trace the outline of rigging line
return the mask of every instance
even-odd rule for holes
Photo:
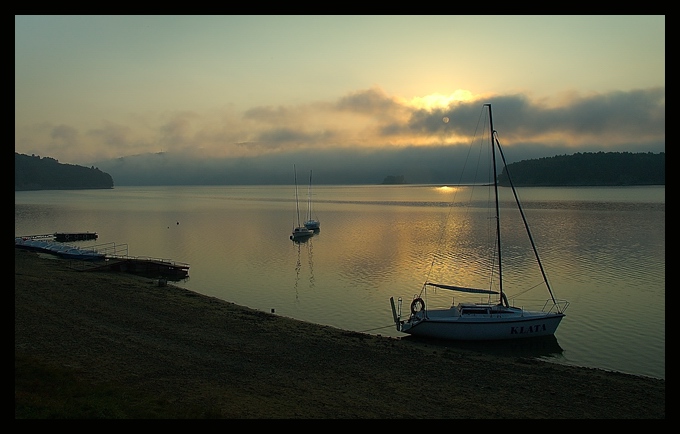
[[[519,211],[531,244],[532,249],[546,286],[550,294],[553,303],[557,304],[551,287],[541,261],[531,232],[522,207],[517,193],[515,190],[511,175],[499,140],[496,133],[495,140],[496,144],[503,162],[503,165],[507,174],[508,180],[510,185]]]
[[[393,328],[395,326],[394,323],[391,324],[387,326],[384,326],[371,329],[368,329],[361,331],[358,332],[363,333],[377,330],[389,328]]]
[[[444,237],[457,195],[459,189],[455,189],[453,197],[449,203],[448,210],[440,229],[440,232],[437,243],[437,247],[433,256],[426,278],[426,282],[430,280],[434,265],[438,258],[438,255],[442,248]],[[471,158],[471,153],[483,121],[482,117],[485,111],[482,109],[478,117],[478,121],[468,147],[468,151],[464,161],[463,166],[460,172],[457,184],[458,186],[462,185],[462,181],[465,173],[468,162]],[[470,198],[468,203],[471,203],[474,190],[474,182],[473,185],[470,189]],[[479,168],[479,162],[481,157],[478,153],[476,167]],[[472,178],[475,180],[477,179],[478,168]],[[424,284],[419,295],[422,295],[425,289],[425,285]]]
[[[491,183],[490,167],[486,164],[486,174],[480,174],[482,166],[481,163],[483,156],[488,160],[488,147],[485,142],[488,139],[486,125],[488,117],[488,113],[483,106],[479,113],[476,125],[472,134],[459,176],[458,181],[456,185],[461,186],[469,166],[471,166],[470,172],[472,172],[472,182],[469,186],[469,198],[463,204],[472,205],[473,199],[478,182],[483,177],[481,184],[487,186],[487,202],[490,201],[491,192],[488,188]],[[437,247],[431,261],[429,269],[427,273],[425,282],[429,281],[434,269],[435,263],[440,260],[446,231],[458,193],[458,189],[455,189],[453,197],[449,203],[448,211],[441,225],[440,232],[437,243]],[[466,216],[470,214],[470,206],[464,206]],[[418,296],[422,296],[427,286],[424,284]],[[476,164],[470,163],[476,156]],[[478,153],[472,153],[476,146]],[[483,154],[486,149],[487,155]]]
[[[508,296],[508,298],[513,299],[518,297],[536,288],[545,283],[546,282],[539,282],[532,286],[511,296]]]

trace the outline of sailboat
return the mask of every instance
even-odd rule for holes
[[[320,224],[319,220],[313,217],[312,208],[312,196],[311,192],[312,180],[312,171],[310,170],[308,194],[307,220],[304,222],[304,226],[308,229],[315,231],[320,229]]]
[[[399,296],[396,307],[394,297],[390,297],[391,309],[397,330],[410,335],[429,338],[464,341],[488,341],[553,336],[558,327],[569,304],[566,300],[559,300],[555,298],[542,264],[516,191],[511,179],[497,133],[494,129],[491,104],[484,104],[482,109],[488,109],[490,147],[493,170],[493,180],[489,186],[493,188],[495,199],[495,215],[490,219],[495,225],[495,235],[490,242],[493,246],[493,259],[489,261],[491,276],[488,288],[464,285],[432,282],[426,279],[419,294],[414,295],[407,318],[402,319],[402,298]],[[504,289],[503,272],[503,260],[501,248],[501,230],[498,177],[496,163],[496,149],[500,155],[518,210],[540,272],[537,278],[549,293],[549,300],[542,302],[542,307],[530,309],[510,304]],[[457,303],[453,302],[448,306],[433,308],[426,305],[428,287],[432,293],[440,289],[464,293],[480,294],[481,300],[477,302],[465,301]],[[521,277],[529,285],[528,271],[522,271]]]
[[[295,164],[294,166],[295,188],[296,211],[297,213],[297,223],[294,227],[290,237],[291,240],[297,241],[305,239],[313,235],[314,231],[305,227],[305,226],[300,223],[300,218],[299,201],[297,180]]]

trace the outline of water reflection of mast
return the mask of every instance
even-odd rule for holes
[[[310,239],[307,244],[308,248],[308,262],[310,270],[310,275],[309,279],[310,285],[310,289],[314,289],[314,282],[313,261],[313,244],[311,239]]]
[[[297,303],[299,301],[298,290],[298,286],[300,275],[301,265],[300,250],[301,252],[300,246],[300,242],[296,242],[294,241],[295,246],[296,244],[297,254],[297,259],[295,268],[295,272],[296,274],[294,286],[295,290],[295,297]]]
[[[297,251],[297,258],[295,268],[295,282],[294,286],[296,295],[296,301],[299,301],[299,283],[302,266],[301,255],[301,244],[305,244],[307,248],[307,262],[309,266],[309,288],[313,289],[315,285],[315,279],[313,269],[313,244],[310,238],[299,240],[294,240],[293,242]]]

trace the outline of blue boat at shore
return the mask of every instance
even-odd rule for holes
[[[63,258],[89,261],[94,260],[102,260],[106,259],[106,255],[94,249],[80,248],[74,246],[42,239],[35,239],[24,237],[15,237],[15,247],[35,251],[52,254],[56,255]]]

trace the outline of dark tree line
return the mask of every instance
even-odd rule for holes
[[[499,176],[499,185],[509,186],[508,171],[515,186],[617,186],[640,185],[665,185],[665,153],[595,152],[597,153],[578,153],[571,155],[564,155],[527,160],[509,164],[507,171],[503,171]]]
[[[508,169],[516,186],[615,186],[638,185],[665,185],[665,153],[595,152],[597,153],[580,153],[520,161],[509,164]],[[26,155],[15,152],[15,190],[72,189],[92,189],[113,188],[113,178],[109,174],[94,167],[86,167],[68,164],[63,164],[52,158]],[[401,184],[407,182],[403,175],[385,177],[383,184]],[[503,171],[499,176],[500,185],[509,186],[507,172]]]
[[[21,154],[15,152],[15,191],[26,190],[47,190],[70,189],[96,189],[113,188],[113,179],[110,175],[94,167],[89,168],[70,164],[63,164],[52,158]]]
[[[405,184],[405,179],[404,175],[390,175],[385,177],[382,183],[382,184],[387,185],[401,184]]]

